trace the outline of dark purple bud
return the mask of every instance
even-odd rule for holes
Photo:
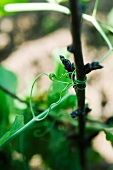
[[[74,63],[72,63],[67,59],[65,59],[65,57],[61,55],[60,54],[60,59],[62,62],[65,68],[68,72],[73,72],[75,70]]]
[[[100,62],[97,61],[93,61],[95,62],[90,63],[92,64],[88,63],[84,66],[85,72],[85,74],[87,74],[94,70],[100,69],[104,67],[98,63]]]
[[[75,118],[80,115],[82,114],[82,112],[80,108],[77,109],[71,113],[71,117],[74,118]]]
[[[93,110],[88,107],[87,108],[86,106],[85,111],[86,116],[88,113],[92,111]]]
[[[70,46],[67,46],[67,50],[72,53],[74,53],[74,50],[72,45],[68,45]]]

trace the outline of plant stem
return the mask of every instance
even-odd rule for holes
[[[27,123],[22,127],[12,134],[8,140],[3,144],[2,145],[0,140],[0,149],[4,147],[4,146],[10,142],[16,137],[22,133],[26,130],[30,128],[35,122],[41,121],[44,116],[49,112],[50,108],[48,108],[48,109],[44,111],[40,114],[37,116],[33,118]],[[67,100],[70,95],[71,94],[65,94],[67,95],[63,96],[59,103],[55,103],[52,107],[51,105],[51,110],[53,110],[54,109],[64,101]],[[1,140],[2,140],[2,136],[0,139]]]
[[[110,50],[112,50],[113,48],[113,47],[109,39],[108,38],[99,24],[99,21],[95,18],[92,16],[85,14],[82,15],[83,19],[84,19],[90,22],[91,22],[101,35],[107,44]]]
[[[15,12],[30,11],[55,11],[63,13],[68,15],[70,12],[68,8],[64,6],[58,4],[50,3],[13,3],[11,4],[7,4],[4,6],[4,10],[7,12]]]
[[[92,15],[95,19],[96,17],[97,10],[98,6],[98,2],[100,1],[96,0],[95,2],[94,9]]]
[[[72,34],[73,48],[74,58],[76,70],[77,79],[83,81],[85,77],[84,69],[84,65],[82,52],[81,45],[80,35],[81,29],[81,16],[79,15],[83,15],[78,11],[78,0],[69,0],[70,2],[71,20]],[[80,108],[82,112],[78,119],[79,123],[79,149],[81,169],[84,170],[86,170],[86,162],[85,143],[85,108],[85,90],[83,90],[75,89],[77,95],[78,103],[78,108]]]

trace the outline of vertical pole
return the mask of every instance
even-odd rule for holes
[[[81,28],[81,14],[78,8],[78,1],[80,0],[69,0],[70,2],[71,20],[71,24],[72,38],[73,44],[72,42],[73,49],[74,59],[76,71],[77,79],[83,81],[85,77],[84,67],[83,54],[82,56],[81,42],[80,38]],[[79,127],[79,150],[80,160],[81,168],[82,170],[86,170],[86,161],[85,142],[85,90],[75,89],[77,97],[78,104],[78,108],[80,108],[82,112],[80,116],[78,117]]]

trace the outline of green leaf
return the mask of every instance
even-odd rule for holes
[[[0,132],[0,136],[4,134],[4,132],[7,128],[9,121],[9,115],[14,107],[13,101],[14,99],[9,95],[4,92],[5,91],[0,90],[0,127],[1,131]],[[0,86],[4,87],[5,88],[9,91],[13,93],[14,94],[15,94],[17,85],[17,79],[15,74],[7,70],[1,66],[0,67]]]
[[[9,91],[13,93],[14,94],[15,94],[17,85],[17,79],[15,74],[5,69],[4,67],[0,66],[0,86],[4,87],[5,88]],[[4,119],[5,118],[7,117],[5,116],[6,114],[8,118],[8,113],[9,113],[13,106],[13,99],[12,97],[1,90],[0,91],[0,107],[1,105],[0,110],[1,114],[0,115],[0,121]]]
[[[77,106],[77,97],[74,93],[74,96],[73,94],[69,96],[68,99],[61,103],[58,108],[61,109],[66,109],[73,108]]]
[[[58,170],[69,170],[67,169],[74,170],[80,170],[79,158],[78,153],[76,140],[75,140],[74,144],[68,140],[67,139],[66,137],[67,133],[67,129],[65,127],[61,129],[57,124],[57,127],[53,127],[55,128],[51,131],[49,144],[49,154],[51,155],[49,159],[48,160],[49,166],[50,164],[51,169]],[[72,144],[73,150],[69,148],[71,148],[71,144]],[[59,156],[56,156],[57,155]]]
[[[113,8],[112,8],[109,13],[107,17],[107,21],[108,25],[112,26],[113,28]]]
[[[12,125],[11,129],[7,132],[6,131],[5,135],[3,135],[0,139],[0,147],[1,147],[8,142],[13,134],[23,126],[24,126],[24,119],[23,115],[20,115],[16,116],[16,117],[13,124]]]
[[[21,128],[24,124],[24,119],[23,115],[17,115],[13,124],[10,130],[10,131],[14,133],[16,131]]]
[[[101,164],[102,159],[100,154],[91,147],[88,147],[87,150],[87,155],[89,155],[87,158],[88,165],[88,169],[92,169],[93,166],[94,170],[97,166],[97,165]]]
[[[100,21],[99,19],[98,21],[100,25],[101,25],[104,30],[105,33],[108,33],[109,31],[113,33],[113,26],[111,26],[105,23]]]
[[[65,76],[66,71],[63,64],[62,63],[60,59],[59,55],[62,55],[66,57],[64,58],[69,58],[69,51],[68,53],[66,49],[62,49],[58,50],[60,49],[56,50],[53,52],[53,56],[55,63],[55,74],[56,74],[58,78],[60,78],[61,81],[67,82],[71,82],[71,80]],[[53,92],[56,93],[54,92],[59,93],[60,93],[62,89],[66,86],[66,84],[60,83],[53,83]]]
[[[106,135],[106,139],[111,142],[113,142],[113,128],[105,128],[104,131]]]
[[[1,66],[0,67],[0,85],[1,85],[6,88],[8,89],[13,93],[14,93],[16,89],[15,88],[17,85],[17,79],[15,74]]]
[[[86,20],[92,22],[92,23],[97,30],[106,42],[110,50],[112,50],[113,49],[112,45],[110,41],[101,27],[97,20],[92,16],[85,14],[83,14],[82,17]]]

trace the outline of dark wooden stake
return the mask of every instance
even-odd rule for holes
[[[81,45],[80,35],[81,29],[81,14],[79,9],[78,11],[78,0],[69,0],[70,2],[71,19],[71,23],[72,39],[73,42],[72,45],[74,57],[74,59],[76,70],[77,79],[83,81],[85,77],[84,64],[82,52]],[[79,125],[79,146],[80,160],[81,168],[82,170],[86,170],[86,158],[85,141],[85,90],[83,90],[75,89],[77,97],[78,103],[78,108],[80,108],[82,112],[80,116],[78,117]]]

